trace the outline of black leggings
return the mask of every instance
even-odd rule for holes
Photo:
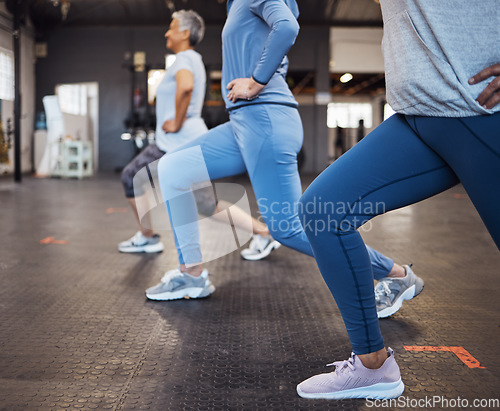
[[[165,152],[161,150],[154,144],[150,144],[145,148],[136,156],[132,160],[123,170],[121,175],[121,179],[125,192],[126,198],[133,198],[138,197],[144,194],[143,187],[134,187],[133,180],[138,171],[155,161],[160,159],[165,153]]]

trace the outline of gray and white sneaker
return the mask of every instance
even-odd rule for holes
[[[164,246],[160,239],[160,237],[158,234],[154,234],[151,238],[143,235],[141,231],[138,231],[134,236],[127,240],[119,243],[118,248],[119,251],[125,253],[156,253],[164,251]]]
[[[385,318],[391,316],[399,310],[405,300],[410,300],[420,294],[424,286],[424,281],[413,272],[410,265],[403,266],[406,272],[406,276],[401,278],[392,278],[386,277],[380,280],[375,287],[375,294],[376,306],[378,318]]]
[[[250,260],[260,260],[268,256],[273,250],[278,249],[281,245],[279,242],[269,237],[265,237],[257,234],[254,234],[248,248],[241,251],[240,255],[243,259]]]
[[[207,297],[215,291],[215,288],[208,278],[208,270],[203,270],[200,277],[195,277],[185,273],[183,273],[178,269],[168,271],[164,276],[159,284],[146,290],[146,295],[148,299],[155,300],[170,300],[186,298],[200,298]]]

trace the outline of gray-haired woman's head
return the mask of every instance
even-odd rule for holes
[[[199,14],[192,10],[180,10],[173,13],[172,18],[178,20],[179,24],[179,30],[181,31],[190,30],[190,36],[189,40],[191,46],[195,46],[201,42],[204,36],[205,28],[204,21]]]

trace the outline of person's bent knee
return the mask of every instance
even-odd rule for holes
[[[334,235],[339,235],[351,233],[358,229],[357,218],[351,216],[349,210],[345,210],[340,208],[333,202],[324,201],[314,190],[307,190],[300,199],[298,205],[298,211],[299,219],[307,236],[317,235],[323,232],[329,232]]]
[[[307,234],[312,231],[311,228],[314,222],[317,217],[313,206],[315,203],[315,195],[312,190],[306,190],[299,200],[297,209],[300,223],[301,223],[304,230]]]
[[[133,198],[135,197],[134,193],[134,189],[133,182],[134,175],[133,171],[129,165],[127,165],[122,171],[121,176],[121,180],[125,193],[126,198]]]
[[[163,196],[167,198],[173,198],[173,197],[189,190],[191,186],[191,182],[189,181],[188,172],[183,166],[182,162],[178,157],[167,154],[160,159],[158,163],[158,176]]]

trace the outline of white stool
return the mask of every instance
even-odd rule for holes
[[[58,153],[55,167],[52,171],[52,176],[69,177],[81,178],[93,175],[92,148],[91,142],[85,141],[66,141],[58,142]]]

